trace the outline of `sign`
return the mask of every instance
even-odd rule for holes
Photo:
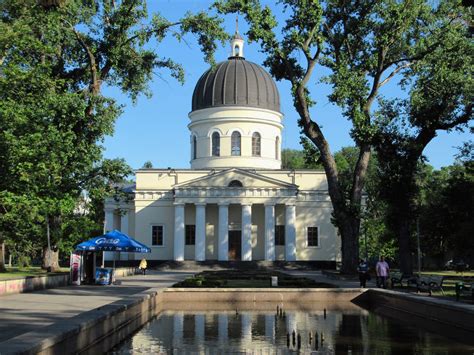
[[[82,262],[82,252],[73,252],[71,253],[70,262],[70,279],[72,284],[75,285],[79,285],[81,284]]]

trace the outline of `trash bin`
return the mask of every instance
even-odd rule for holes
[[[278,287],[278,277],[276,276],[272,276],[271,279],[271,286],[274,287]]]
[[[96,284],[103,285],[107,285],[111,284],[112,278],[112,269],[104,268],[96,268],[96,272],[95,276]]]

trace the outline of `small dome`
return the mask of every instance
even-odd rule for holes
[[[226,61],[218,63],[216,67],[205,72],[198,81],[193,93],[192,104],[192,111],[213,107],[232,106],[242,106],[260,108],[280,112],[280,103],[279,94],[275,83],[269,74],[260,66],[254,63],[247,61],[242,56],[232,56]]]

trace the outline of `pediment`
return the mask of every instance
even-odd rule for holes
[[[242,183],[243,188],[280,188],[297,189],[297,185],[292,184],[287,182],[265,176],[252,171],[235,168],[219,171],[211,171],[208,175],[189,181],[180,184],[176,184],[174,188],[210,187],[228,187],[232,181],[238,181]]]

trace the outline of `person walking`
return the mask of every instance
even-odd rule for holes
[[[147,267],[147,262],[145,258],[141,258],[143,259],[140,262],[139,267],[142,271],[143,275],[145,275]]]
[[[377,285],[378,287],[382,287],[385,289],[387,285],[387,279],[389,275],[389,266],[387,262],[385,261],[384,256],[381,256],[379,261],[377,262],[376,267],[377,281]]]
[[[369,272],[369,268],[367,263],[364,259],[360,259],[360,261],[358,267],[359,278],[360,282],[360,286],[361,288],[365,288],[366,286],[366,281],[370,279]]]

